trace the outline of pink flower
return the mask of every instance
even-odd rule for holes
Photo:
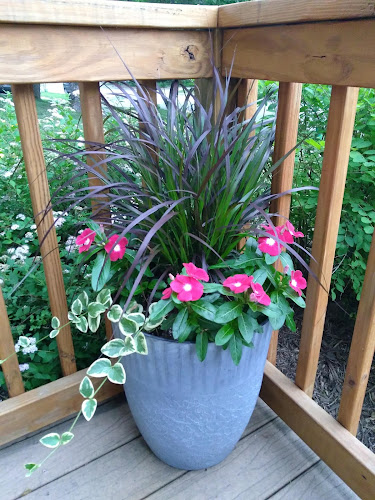
[[[177,293],[177,297],[181,302],[194,301],[198,300],[202,297],[203,293],[203,285],[195,278],[178,274],[175,279],[171,282],[170,287],[173,291]]]
[[[252,282],[253,278],[252,276],[248,276],[245,274],[236,274],[236,275],[229,277],[223,282],[223,286],[227,287],[232,291],[235,293],[241,293],[249,289]]]
[[[306,288],[307,284],[307,283],[300,270],[296,270],[298,271],[292,271],[291,274],[291,279],[289,282],[290,287],[297,292],[299,296],[303,295],[301,290]]]
[[[116,261],[124,256],[128,242],[127,238],[124,237],[119,240],[119,236],[115,234],[115,235],[111,236],[109,239],[108,243],[104,247],[107,253],[110,254],[110,260],[112,261]]]
[[[189,276],[198,280],[204,281],[207,282],[209,281],[209,277],[207,273],[207,272],[202,269],[197,267],[192,263],[184,263],[183,265],[185,268],[188,275]]]
[[[266,237],[260,237],[258,240],[258,246],[259,250],[272,256],[276,256],[280,254],[282,250],[282,245],[273,238],[270,236]],[[279,235],[278,234],[279,239],[281,239]]]
[[[172,293],[172,291],[171,287],[169,287],[165,289],[162,293],[162,300],[166,300],[170,298]]]
[[[253,291],[254,292],[250,294],[250,300],[266,306],[270,305],[271,301],[270,297],[266,294],[262,287],[263,286],[258,283],[254,283],[252,280],[251,285],[251,287]]]
[[[292,235],[296,237],[303,237],[304,235],[303,233],[299,231],[295,231],[295,229],[293,225],[288,221],[287,221],[285,225],[286,226],[286,230]]]
[[[96,234],[96,232],[88,228],[87,227],[76,239],[76,243],[79,247],[79,253],[81,253],[89,250],[90,247],[95,238]]]

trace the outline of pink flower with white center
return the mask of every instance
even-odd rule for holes
[[[300,270],[296,270],[298,271],[292,271],[291,274],[291,279],[289,282],[289,286],[298,293],[299,296],[303,295],[301,290],[305,289],[307,285],[307,283]]]
[[[259,250],[272,256],[276,256],[280,254],[282,250],[282,245],[273,238],[270,236],[266,236],[268,237],[260,237],[258,240],[258,246]],[[278,234],[279,239],[281,239],[279,235]]]
[[[181,302],[194,301],[198,300],[202,297],[203,293],[203,285],[196,279],[192,277],[187,276],[178,274],[175,279],[171,282],[170,287],[173,291],[177,293],[177,297]]]
[[[166,300],[170,298],[172,294],[172,290],[171,287],[169,287],[165,289],[162,293],[162,300]]]
[[[207,273],[204,269],[196,267],[193,263],[183,263],[183,265],[188,275],[189,276],[198,280],[199,280],[207,282],[209,281],[209,277]]]
[[[251,287],[253,291],[254,292],[250,294],[250,299],[252,302],[256,302],[262,305],[268,306],[272,303],[270,298],[265,292],[261,284],[252,282],[251,283]]]
[[[237,293],[241,293],[245,291],[250,288],[253,278],[252,276],[248,276],[245,274],[236,274],[236,275],[229,277],[223,282],[223,286],[228,287],[232,292]]]
[[[127,238],[123,237],[124,238],[119,239],[119,236],[115,234],[109,238],[108,242],[104,247],[106,251],[110,256],[110,260],[112,261],[116,261],[124,256],[128,242]]]
[[[79,247],[79,253],[81,253],[89,250],[90,247],[95,238],[96,234],[96,232],[88,228],[87,227],[76,239],[76,243]]]

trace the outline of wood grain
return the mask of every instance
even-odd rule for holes
[[[266,1],[250,2],[220,6],[218,10],[218,27],[223,28],[265,25],[289,23],[302,23],[320,21],[338,20],[358,18],[371,18],[375,17],[375,10],[373,2],[366,0],[316,0],[312,1],[300,0],[270,0]]]
[[[1,365],[9,395],[11,397],[21,394],[25,391],[21,374],[19,367],[18,359],[16,353],[14,356],[15,348],[10,325],[2,290],[0,285],[0,359],[6,359],[8,356],[12,355],[7,361]]]
[[[79,385],[85,375],[87,370],[85,369],[65,377],[0,403],[0,446],[1,446],[27,434],[75,413],[79,411],[82,401],[82,397],[79,392]],[[96,397],[97,401],[104,401],[123,391],[123,386],[107,383],[103,387]],[[98,379],[93,381],[95,388],[99,385],[102,380]]]
[[[277,490],[289,480],[295,477],[316,461],[316,456],[282,423],[278,419],[243,438],[225,461],[206,470],[186,472],[170,467],[153,455],[141,437],[46,486],[30,494],[30,500],[50,497],[56,500],[71,498],[82,498],[101,499],[105,490],[106,498],[116,498],[141,499],[149,496],[153,499],[201,499],[207,500],[217,498],[227,500],[242,494],[242,498],[264,499]],[[97,484],[101,485],[100,491],[97,490]]]
[[[248,28],[233,30],[224,30],[223,71],[229,69],[235,52],[232,76],[242,78],[254,78],[287,82],[300,82],[367,87],[375,87],[375,53],[372,49],[375,45],[375,24],[373,20],[342,22]]]
[[[275,142],[274,148],[273,159],[274,164],[287,154],[290,153],[287,157],[273,172],[271,190],[272,194],[282,193],[291,189],[293,185],[294,164],[295,158],[295,151],[290,151],[296,146],[298,130],[300,105],[301,101],[302,85],[298,83],[280,82],[279,87]],[[277,213],[280,217],[273,217],[273,223],[277,226],[285,224],[285,220],[289,218],[291,199],[290,193],[272,201],[270,209],[271,213]],[[272,364],[276,365],[277,348],[278,340],[278,331],[273,331],[267,358]],[[279,259],[276,264],[276,268],[282,272],[282,266]]]
[[[12,85],[12,91],[20,136],[34,216],[38,234],[38,238],[41,245],[40,250],[43,260],[44,271],[52,316],[58,317],[62,325],[68,323],[67,314],[68,310],[58,245],[52,210],[45,214],[45,210],[49,205],[51,200],[40,134],[34,94],[32,84],[26,85]],[[76,364],[74,354],[74,349],[69,325],[60,330],[60,334],[56,337],[63,376],[68,375],[76,371]]]
[[[375,488],[375,455],[359,441],[347,430],[278,370],[271,363],[266,362],[265,372],[261,392],[261,397],[308,446],[319,455],[332,470],[340,477],[364,500],[373,500]]]
[[[346,371],[341,400],[338,417],[338,421],[353,434],[356,435],[364,398],[371,369],[375,346],[375,234],[374,232],[366,270],[352,341]]]
[[[137,3],[102,0],[55,0],[51,1],[39,0],[3,0],[0,4],[0,23],[28,23],[63,25],[90,25],[108,27],[119,27],[124,26],[128,27],[157,28],[215,28],[217,24],[217,7],[213,6],[178,5],[168,5],[148,3],[146,5]]]
[[[325,145],[313,241],[311,253],[315,259],[310,262],[310,267],[317,277],[319,282],[310,274],[306,295],[306,307],[302,327],[300,348],[296,374],[296,384],[312,397],[318,363],[329,291],[334,259],[343,198],[358,95],[358,89],[353,88],[334,86],[332,90]]]
[[[48,450],[39,443],[39,439],[49,432],[56,432],[60,434],[67,431],[72,423],[72,419],[54,425],[18,442],[0,450],[0,466],[3,476],[1,491],[2,500],[20,497],[27,491],[32,491],[71,472],[127,443],[139,436],[139,432],[135,424],[123,394],[99,406],[93,419],[88,423],[82,416],[78,421],[73,431],[75,436],[71,443],[58,451],[43,465],[43,470],[34,474],[29,478],[23,478],[21,466],[28,461],[39,463],[48,454]],[[16,474],[17,481],[13,480]]]
[[[336,474],[321,461],[319,462],[293,481],[289,483],[274,495],[272,496],[272,500],[332,500],[359,500],[359,498]]]
[[[212,77],[212,67],[210,61],[211,51],[208,31],[167,31],[112,28],[102,30],[98,27],[79,27],[0,24],[0,44],[2,48],[0,56],[0,83],[76,82],[90,82],[132,79],[124,63],[137,79],[164,79]]]

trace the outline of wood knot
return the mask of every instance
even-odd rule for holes
[[[196,60],[196,57],[197,47],[193,45],[189,45],[184,49],[184,53],[188,56],[189,60]]]

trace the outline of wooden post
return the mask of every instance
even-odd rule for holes
[[[302,84],[285,82],[280,82],[279,87],[275,145],[273,157],[274,164],[295,147],[297,139],[302,88]],[[295,150],[273,171],[271,191],[274,195],[291,189],[293,184],[293,179],[295,156]],[[289,216],[291,199],[291,194],[280,197],[271,203],[271,213],[278,213],[281,217],[273,217],[273,223],[277,226],[283,225]],[[278,331],[273,331],[268,354],[268,360],[275,365],[276,361],[278,338]],[[277,261],[276,268],[281,271],[282,267],[280,261]]]
[[[50,194],[40,134],[36,107],[32,84],[12,85],[12,91],[26,169],[34,216],[37,227],[39,242],[42,243],[40,249],[42,257],[52,315],[58,317],[63,325],[69,321],[67,317],[68,310],[57,240],[52,211],[44,212],[50,203]],[[69,325],[62,329],[56,338],[57,342],[63,375],[68,375],[76,372],[76,367],[73,344]]]
[[[374,233],[366,270],[352,341],[343,388],[341,401],[338,416],[338,421],[353,434],[356,435],[371,367],[372,363],[375,346],[375,233]]]
[[[335,252],[344,191],[358,95],[358,88],[339,86],[333,86],[327,127],[326,144],[323,161],[312,250],[312,254],[316,261],[311,261],[310,266],[317,276],[319,282],[310,275],[308,281],[306,305],[301,335],[301,341],[296,376],[296,384],[311,397],[313,392],[322,338]]]
[[[0,286],[0,359],[4,359],[6,358],[15,352],[15,348],[11,331],[11,329],[7,313],[6,307],[1,288]],[[17,396],[25,391],[18,361],[17,355],[13,355],[5,362],[1,365],[4,375],[8,391],[10,397]]]
[[[92,146],[88,144],[84,147],[97,152],[101,150],[101,146],[105,143],[101,102],[99,84],[98,82],[84,82],[79,84],[82,118],[85,141],[99,144],[99,146]],[[101,197],[96,199],[92,197],[91,202],[92,210],[96,222],[102,223],[108,227],[111,223],[111,212],[108,206],[101,208],[101,205],[109,201],[109,197]],[[105,175],[107,171],[107,166],[105,162],[98,166],[94,166],[99,162],[105,159],[105,155],[97,154],[91,156],[87,155],[87,164],[93,168],[101,176]],[[89,186],[93,188],[104,185],[103,181],[93,173],[88,172]],[[106,316],[105,321],[106,336],[109,341],[113,336],[112,325]],[[107,191],[102,191],[102,196]]]

